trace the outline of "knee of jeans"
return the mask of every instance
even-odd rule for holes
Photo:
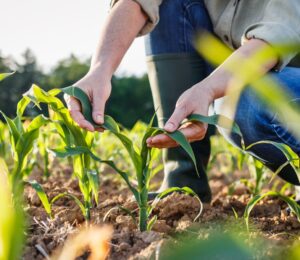
[[[297,154],[300,154],[300,139],[293,134],[294,131],[295,133],[296,127],[298,130],[299,126],[299,122],[295,121],[289,120],[290,121],[286,124],[281,123],[278,117],[278,114],[275,114],[275,115],[271,122],[274,131],[279,138],[279,142],[282,142],[286,144],[292,148]],[[296,108],[300,109],[300,98],[296,98],[292,100],[291,100],[290,104]]]

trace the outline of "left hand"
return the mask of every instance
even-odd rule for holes
[[[202,123],[194,122],[190,122],[180,126],[181,122],[188,116],[192,114],[198,114],[206,116],[208,115],[209,106],[213,101],[213,96],[212,91],[204,82],[200,82],[189,89],[182,94],[179,98],[176,104],[175,110],[170,118],[165,125],[164,129],[168,132],[173,132],[178,129],[183,133],[189,142],[192,142],[203,139],[206,133],[207,129],[207,125]],[[147,143],[148,147],[163,148],[169,148],[176,147],[179,145],[172,139],[163,133],[158,135],[147,139]]]

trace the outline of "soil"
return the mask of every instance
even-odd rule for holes
[[[241,178],[249,178],[249,173],[245,171],[236,171],[230,174],[223,174],[218,168],[214,168],[209,172],[210,184],[214,198],[210,204],[205,204],[200,218],[195,222],[193,221],[199,212],[200,207],[197,199],[183,194],[175,193],[161,200],[153,212],[158,218],[151,232],[139,232],[130,216],[117,206],[121,206],[136,212],[138,207],[132,199],[132,195],[122,182],[110,177],[111,173],[107,173],[102,177],[99,195],[99,204],[92,209],[91,224],[96,225],[109,225],[113,227],[112,239],[108,242],[110,246],[109,259],[149,259],[159,252],[162,245],[174,237],[185,232],[196,225],[204,230],[203,236],[217,225],[224,222],[241,223],[242,229],[245,229],[244,222],[236,220],[234,210],[239,217],[243,216],[244,209],[251,196],[249,190],[244,184],[237,182]],[[57,201],[53,207],[54,218],[50,220],[34,190],[30,186],[25,186],[25,198],[28,205],[26,210],[29,217],[27,241],[23,256],[25,260],[40,259],[46,259],[63,246],[67,238],[77,233],[79,228],[86,226],[83,217],[77,205],[66,197]],[[300,224],[295,216],[288,214],[285,203],[275,198],[266,198],[253,209],[251,216],[251,228],[250,233],[251,237],[262,236],[272,245],[266,249],[260,257],[278,255],[282,252],[287,245],[291,245],[300,233]],[[34,179],[41,183],[47,194],[51,198],[60,193],[67,191],[81,198],[77,182],[71,176],[72,171],[70,167],[61,168],[58,164],[53,167],[51,176],[46,181],[41,178],[41,173],[37,170],[31,175],[30,179]],[[87,259],[89,255],[88,249],[75,259]],[[291,194],[292,190],[286,190],[287,194]],[[232,183],[236,184],[232,190]],[[279,181],[279,186],[284,184]]]

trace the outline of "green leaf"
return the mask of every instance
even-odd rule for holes
[[[25,216],[22,203],[19,203],[22,201],[21,197],[21,193],[13,193],[9,185],[8,172],[6,172],[6,165],[0,157],[0,213],[1,211],[0,218],[0,259],[8,260],[22,259],[22,251],[24,244],[25,239],[24,238],[26,226],[25,221]]]
[[[69,129],[68,128],[65,124],[65,123],[61,121],[57,121],[56,123],[55,121],[56,130],[62,139],[66,146],[70,147],[73,143],[72,136]]]
[[[285,144],[267,140],[263,140],[263,141],[256,142],[246,147],[245,150],[248,150],[252,148],[257,145],[265,144],[269,144],[272,145],[278,149],[284,154],[287,159],[287,162],[280,166],[276,171],[273,177],[274,177],[279,174],[281,170],[289,164],[294,170],[300,182],[300,180],[298,174],[297,175],[300,164],[299,166],[300,161],[299,157],[289,146]],[[272,177],[271,182],[273,179]]]
[[[131,140],[127,137],[121,133],[119,133],[113,132],[114,135],[120,140],[124,147],[127,151],[131,159],[136,171],[138,177],[138,181],[141,181],[142,177],[142,160],[139,154],[140,153],[137,153],[133,144]]]
[[[20,138],[20,135],[16,125],[15,125],[14,121],[9,118],[1,111],[0,112],[4,118],[8,126],[11,138],[11,144],[14,151],[15,151],[16,148],[15,147]]]
[[[138,191],[132,186],[129,180],[128,174],[117,168],[113,161],[105,160],[103,160],[98,157],[94,154],[93,154],[89,148],[85,147],[81,147],[77,146],[78,147],[65,147],[65,149],[49,149],[49,152],[51,152],[56,156],[60,158],[66,158],[66,157],[78,155],[83,154],[88,154],[92,157],[91,158],[98,162],[103,163],[109,166],[117,172],[125,181],[132,192],[138,204],[140,200]]]
[[[59,194],[52,199],[50,203],[51,205],[51,206],[59,199],[63,197],[67,197],[75,201],[75,202],[79,207],[82,212],[82,213],[85,217],[85,218],[87,217],[86,213],[87,212],[85,211],[90,209],[86,209],[82,202],[75,196],[69,193],[62,193],[60,194]]]
[[[274,146],[282,152],[289,161],[294,162],[296,167],[299,167],[299,157],[289,146],[285,144],[267,140],[262,140],[264,141],[259,141],[252,144],[246,147],[246,150],[248,150],[252,148],[257,145],[265,144],[269,144]]]
[[[38,115],[40,116],[35,117],[28,126],[27,128],[27,132],[33,131],[39,129],[43,126],[46,125],[46,124],[51,122],[48,118],[43,115]]]
[[[232,210],[234,214],[236,221],[239,217],[238,214],[235,209],[236,208],[232,207]]]
[[[119,125],[117,123],[111,116],[105,115],[104,118],[104,123],[101,127],[105,128],[104,129],[112,131],[114,133],[119,133],[120,131]]]
[[[78,87],[74,86],[70,86],[70,87],[63,88],[62,91],[63,92],[66,94],[79,100],[81,104],[82,112],[86,120],[93,124],[94,126],[97,125],[94,121],[92,115],[92,109],[91,102],[88,96],[83,90]]]
[[[211,125],[212,125],[226,129],[228,129],[232,131],[233,133],[238,134],[241,138],[242,136],[242,134],[240,129],[238,125],[233,121],[227,117],[222,115],[217,115],[217,114],[210,116],[205,116],[198,114],[193,114],[188,117],[188,122],[193,122],[193,121],[205,123]]]
[[[286,202],[291,209],[293,213],[297,216],[299,222],[300,220],[300,207],[297,203],[297,202],[288,197],[281,194],[277,192],[273,191],[270,191],[266,193],[261,195],[258,195],[252,198],[248,203],[245,209],[244,213],[244,217],[248,231],[249,229],[249,217],[252,210],[257,203],[263,199],[268,196],[273,196],[277,197],[282,200]]]
[[[34,141],[38,138],[39,134],[39,129],[35,129],[35,130],[28,132],[24,133],[18,142],[16,146],[16,150],[18,154],[19,160],[21,163],[33,148]]]
[[[109,130],[120,140],[130,156],[136,170],[139,175],[139,180],[141,180],[142,168],[142,162],[139,154],[135,150],[135,148],[131,140],[120,132],[118,124],[114,121],[112,117],[106,115],[104,118],[104,124],[100,126],[95,123],[92,116],[92,108],[90,100],[88,96],[84,91],[79,88],[75,86],[71,86],[63,89],[62,90],[65,94],[69,95],[79,100],[81,104],[83,114],[86,120],[88,121],[96,127],[102,127],[107,130]]]
[[[35,191],[36,191],[38,196],[42,203],[48,215],[52,218],[51,209],[51,205],[45,192],[41,185],[35,180],[31,181],[28,181],[28,182]]]
[[[153,128],[159,131],[155,131],[152,136],[159,134],[165,134],[168,136],[181,146],[187,153],[191,159],[195,167],[196,172],[199,177],[199,174],[196,159],[192,148],[190,144],[183,134],[178,130],[174,132],[170,133],[165,131],[164,129],[158,128]]]
[[[22,117],[26,108],[29,104],[31,102],[29,98],[25,96],[18,102],[17,107],[17,115],[19,118],[23,118]]]
[[[50,105],[53,110],[57,112],[61,112],[62,113],[63,111],[67,112],[67,110],[61,100],[56,97],[51,95],[47,92],[42,89],[36,85],[34,84],[27,92],[23,94],[23,96],[28,97],[37,107],[41,109],[40,104],[40,103],[44,103]],[[55,93],[59,91],[57,89]],[[52,90],[52,94],[54,91],[55,90]]]
[[[0,81],[1,81],[10,76],[14,74],[16,72],[11,72],[13,73],[0,73]]]
[[[153,227],[157,220],[157,215],[156,215],[154,216],[150,219],[150,220],[147,225],[147,231],[151,231]]]
[[[91,189],[95,199],[97,206],[98,204],[98,194],[100,185],[99,182],[99,177],[96,171],[94,170],[87,170],[87,174],[89,181]]]

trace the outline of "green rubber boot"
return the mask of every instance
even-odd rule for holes
[[[206,67],[197,55],[185,54],[167,54],[151,56],[147,57],[148,72],[155,108],[158,109],[157,113],[159,125],[161,128],[174,111],[176,102],[180,95],[186,90],[206,77]],[[163,153],[164,171],[164,178],[161,187],[157,192],[153,192],[149,194],[149,200],[154,199],[157,194],[171,187],[182,187],[186,186],[190,188],[199,195],[202,202],[211,202],[211,192],[206,174],[206,168],[209,160],[210,152],[210,145],[209,134],[202,140],[191,144],[196,157],[198,167],[199,177],[196,172],[193,164],[190,158],[181,147],[168,149],[164,149]]]

